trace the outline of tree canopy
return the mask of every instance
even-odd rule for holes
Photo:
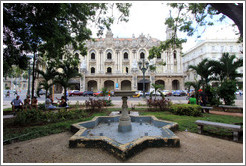
[[[238,28],[240,33],[241,38],[243,35],[243,3],[170,3],[169,5],[173,8],[179,9],[178,10],[178,15],[173,20],[169,19],[168,21],[170,25],[173,25],[174,29],[176,28],[182,32],[186,32],[188,36],[190,36],[194,34],[194,33],[197,29],[197,27],[201,27],[212,26],[217,21],[223,21],[226,17],[226,16],[232,20]],[[179,23],[180,24],[174,24],[175,21]],[[196,22],[196,27],[194,23],[194,22]],[[192,17],[189,16],[194,16]]]
[[[98,35],[102,34],[104,28],[108,28],[114,21],[114,15],[109,15],[110,9],[117,8],[122,14],[119,18],[119,21],[126,21],[129,14],[129,10],[130,4],[125,4],[87,3],[3,3],[3,25],[4,65],[4,73],[7,74],[12,65],[17,65],[23,69],[27,67],[27,53],[34,53],[38,51],[41,53],[47,52],[50,57],[57,57],[62,51],[61,49],[66,45],[71,44],[74,49],[80,50],[84,54],[86,50],[84,42],[85,40],[90,38],[91,30],[87,26],[90,21],[96,24],[99,31]]]

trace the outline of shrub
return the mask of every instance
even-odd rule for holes
[[[59,122],[65,120],[75,119],[80,118],[86,117],[89,115],[83,110],[79,110],[79,109],[67,111],[66,109],[61,109],[61,110],[57,112],[51,111],[44,112],[40,110],[37,111],[33,109],[34,110],[22,111],[18,112],[16,117],[14,120],[14,125],[20,126],[29,125],[33,125],[46,123],[50,123]]]
[[[170,108],[170,112],[174,113],[172,114],[180,115],[195,116],[200,116],[202,115],[201,110],[201,106],[197,105],[185,104],[174,104],[176,105],[172,105]]]
[[[218,88],[214,88],[210,86],[207,86],[205,89],[205,93],[208,98],[208,104],[212,105],[210,106],[215,105],[217,106],[223,103],[220,102],[220,99],[218,95]]]
[[[151,99],[147,99],[147,106],[149,107],[148,110],[149,111],[154,111],[152,110],[157,111],[165,111],[169,110],[169,106],[170,107],[172,103],[171,103],[170,99],[164,100],[166,99],[155,99],[149,98]]]
[[[223,82],[222,82],[221,86],[218,89],[218,94],[224,101],[226,106],[227,105],[233,105],[235,102],[236,97],[235,93],[237,89],[236,86],[236,82],[232,80],[227,80]]]
[[[102,111],[104,106],[105,108],[107,105],[106,100],[100,100],[102,99],[97,100],[90,98],[88,98],[90,99],[85,101],[85,105],[87,110],[95,112]]]

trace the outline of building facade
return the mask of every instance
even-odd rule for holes
[[[223,53],[227,52],[231,55],[236,55],[237,58],[243,58],[242,49],[242,43],[238,43],[236,39],[209,39],[201,41],[200,41],[197,45],[185,53],[183,55],[183,66],[184,72],[186,75],[185,82],[188,81],[193,81],[198,80],[200,79],[198,75],[193,71],[189,70],[188,72],[188,66],[191,65],[196,65],[206,58],[210,60],[219,60],[222,56]],[[238,69],[238,73],[243,73],[243,67],[242,67]],[[239,80],[242,84],[243,79]]]
[[[132,38],[113,38],[113,32],[108,31],[105,38],[100,38],[87,42],[88,52],[86,56],[80,56],[81,61],[80,70],[83,76],[80,80],[76,79],[70,81],[76,85],[74,86],[82,91],[89,90],[94,91],[98,91],[105,87],[109,90],[143,90],[143,74],[141,70],[139,70],[138,63],[144,59],[149,62],[150,65],[156,65],[156,70],[152,70],[148,69],[145,74],[145,86],[146,91],[149,91],[152,83],[160,84],[164,85],[165,89],[169,90],[184,89],[184,78],[181,53],[181,49],[176,49],[174,50],[170,49],[162,53],[161,56],[150,60],[147,60],[149,54],[149,50],[154,46],[158,46],[161,42],[155,38],[147,37],[142,34],[136,38],[133,34]],[[170,29],[167,29],[167,38],[171,37]],[[167,64],[164,67],[163,62]]]

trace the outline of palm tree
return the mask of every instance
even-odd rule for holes
[[[51,62],[51,61],[46,64],[46,68],[44,72],[41,68],[41,70],[38,69],[37,71],[39,75],[40,74],[43,79],[41,82],[39,82],[37,94],[38,96],[38,93],[41,88],[46,90],[46,92],[45,97],[47,98],[48,91],[50,87],[54,84],[54,78],[57,74],[58,76],[58,72],[56,71],[55,62]]]
[[[201,82],[200,82],[202,85],[203,89],[205,89],[204,85],[205,86],[207,87],[209,82],[211,81],[212,77],[211,78],[212,72],[212,63],[207,59],[205,59],[201,61],[197,66],[193,65],[189,65],[188,67],[188,71],[190,69],[195,71],[199,76],[200,74],[201,80]]]
[[[244,75],[242,74],[237,72],[237,70],[238,68],[243,66],[243,59],[237,59],[236,61],[236,56],[234,55],[229,55],[229,53],[223,53],[221,59],[220,57],[219,61],[211,61],[212,65],[212,67],[211,69],[214,74],[219,77],[220,82],[222,82],[226,80],[234,80],[239,77],[241,77]]]
[[[64,58],[63,60],[59,60],[58,65],[58,69],[61,69],[62,71],[58,73],[57,77],[55,79],[55,83],[57,83],[61,85],[64,89],[64,96],[66,96],[66,94],[67,88],[71,86],[72,85],[68,82],[73,78],[80,77],[82,77],[78,70],[79,59],[75,57],[70,53],[67,51],[63,52]]]
[[[156,93],[158,90],[161,94],[160,90],[165,88],[164,87],[164,86],[160,84],[155,84],[153,83],[151,84],[154,89],[155,95],[155,99],[156,97]],[[153,92],[151,92],[150,96],[152,96]]]

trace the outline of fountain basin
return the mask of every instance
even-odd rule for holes
[[[173,122],[168,121],[160,120],[153,116],[130,116],[133,129],[131,131],[122,133],[117,131],[117,126],[119,122],[120,116],[102,116],[98,117],[94,117],[92,120],[78,123],[71,125],[71,130],[74,134],[69,140],[69,148],[80,147],[93,147],[102,148],[113,154],[120,159],[124,160],[128,158],[137,153],[145,148],[150,147],[166,147],[164,146],[173,147],[180,147],[180,139],[171,131],[176,131],[178,128],[178,124]]]

